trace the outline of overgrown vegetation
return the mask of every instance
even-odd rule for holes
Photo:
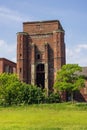
[[[61,70],[58,71],[55,84],[54,83],[54,88],[58,91],[65,91],[69,93],[70,93],[72,102],[73,102],[73,94],[76,90],[80,90],[83,86],[84,88],[84,77],[80,75],[78,75],[78,72],[82,71],[82,68],[77,64],[65,64],[67,65],[63,65]]]
[[[81,67],[76,64],[66,64],[68,65],[64,65],[61,70],[58,71],[56,81],[54,85],[55,90],[57,90],[55,94],[55,92],[51,92],[48,97],[46,94],[46,91],[39,87],[32,85],[27,84],[20,81],[19,80],[15,74],[8,74],[6,73],[0,74],[0,105],[6,106],[11,105],[17,105],[32,104],[49,103],[58,103],[62,100],[60,98],[61,96],[59,95],[60,91],[66,91],[70,93],[71,95],[71,99],[73,102],[73,92],[77,90],[81,90],[79,89],[84,86],[84,77],[81,76],[76,73],[77,71],[81,71]],[[59,90],[59,94],[58,92]]]
[[[43,90],[39,87],[36,86],[23,83],[18,80],[17,76],[13,74],[8,74],[4,73],[0,75],[0,105],[9,106],[7,105],[12,105],[16,104],[17,105],[32,104],[48,103],[56,103],[60,101],[60,99],[59,94],[57,94],[51,93],[48,98],[46,95],[45,90]]]

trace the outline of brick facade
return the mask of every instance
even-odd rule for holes
[[[6,73],[16,73],[16,63],[13,62],[5,58],[0,58],[0,74],[5,72]]]
[[[64,35],[64,31],[62,27],[62,26],[58,20],[53,20],[51,21],[45,21],[27,22],[23,23],[23,32],[18,32],[17,35],[17,73],[19,77],[20,80],[30,84],[37,84],[37,85],[47,89],[47,90],[52,88],[56,77],[57,70],[62,68],[60,67],[65,64],[65,50]]]
[[[75,92],[74,97],[75,100],[78,101],[86,101],[87,103],[87,67],[82,67],[82,71],[77,73],[79,74],[77,75],[84,75],[85,79],[85,86],[84,87],[80,89],[80,93],[79,91]]]

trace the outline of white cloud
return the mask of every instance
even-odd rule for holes
[[[4,40],[0,40],[0,47],[4,46],[5,44]]]
[[[74,46],[71,48],[67,48],[66,51],[66,57],[67,63],[76,63],[82,66],[87,66],[87,56],[86,58],[87,52],[87,44],[78,44],[80,45]]]
[[[13,61],[16,62],[16,44],[6,44],[8,43],[3,40],[0,40],[0,57],[3,57]]]
[[[0,7],[0,21],[3,21],[4,18],[4,20],[7,19],[6,22],[9,18],[9,20],[16,21],[18,22],[19,20],[19,22],[22,21],[22,18],[21,18],[19,13],[10,9],[4,7]]]
[[[12,10],[12,9],[0,6],[0,22],[4,23],[2,22],[6,23],[10,23],[11,21],[14,22],[12,21],[17,22],[22,22],[26,20],[30,20],[28,19],[32,20],[33,19],[30,15],[30,17],[25,15],[22,14],[24,13],[21,13],[15,10]]]
[[[76,50],[77,52],[81,52],[83,50],[87,50],[87,44],[82,44],[78,45]]]
[[[73,51],[71,49],[67,48],[66,49],[66,55],[69,57],[73,57]]]

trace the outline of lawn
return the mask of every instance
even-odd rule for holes
[[[87,130],[87,104],[73,104],[73,105],[69,103],[62,103],[58,104],[46,104],[34,105],[24,106],[4,107],[6,108],[0,107],[0,130]]]

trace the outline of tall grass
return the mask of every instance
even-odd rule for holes
[[[62,104],[47,104],[35,105],[25,106],[15,107],[17,106],[12,107],[0,108],[0,130],[87,130],[87,105],[85,104],[66,104],[60,103]]]

